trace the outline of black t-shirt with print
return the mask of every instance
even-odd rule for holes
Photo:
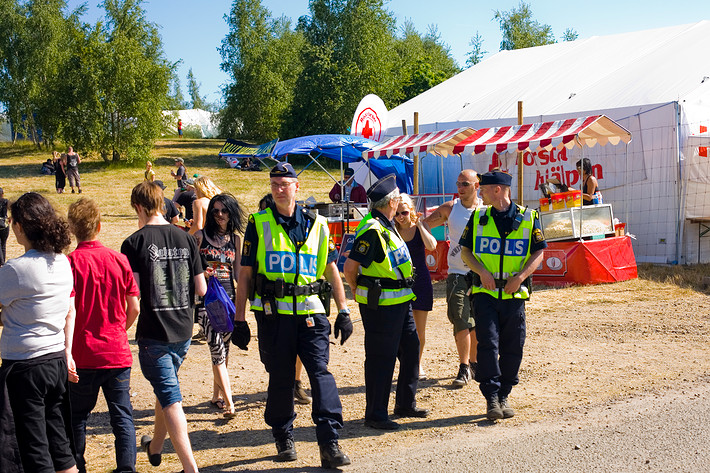
[[[139,273],[139,286],[141,294],[140,307],[140,315],[137,322],[136,339],[151,339],[169,343],[182,342],[192,337],[194,297],[194,275],[204,272],[195,237],[172,225],[146,225],[128,237],[122,244],[121,252],[126,255],[134,273]]]

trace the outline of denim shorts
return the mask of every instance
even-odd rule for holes
[[[148,339],[142,339],[137,341],[139,346],[139,360],[141,369],[144,376],[151,384],[158,401],[163,408],[182,400],[178,376],[178,371],[187,353],[190,343],[190,339],[174,343],[169,343]]]

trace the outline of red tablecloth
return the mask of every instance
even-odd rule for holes
[[[548,247],[545,251],[542,265],[533,273],[533,282],[554,286],[595,284],[629,280],[637,277],[637,267],[629,235],[595,240],[556,242],[548,242]]]

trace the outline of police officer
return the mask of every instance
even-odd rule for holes
[[[328,370],[330,324],[326,314],[330,306],[329,293],[331,287],[339,310],[334,326],[336,339],[340,332],[342,345],[353,331],[343,287],[335,262],[337,254],[330,238],[326,220],[295,204],[299,185],[297,174],[289,163],[279,163],[270,171],[270,183],[274,201],[272,206],[250,216],[244,239],[237,295],[234,339],[236,344],[248,342],[249,330],[244,320],[247,295],[257,322],[260,356],[269,375],[265,420],[272,429],[276,444],[278,461],[294,461],[297,457],[293,436],[295,359],[299,355],[311,381],[313,398],[312,418],[316,425],[316,435],[320,449],[321,465],[327,469],[350,464],[350,460],[338,445],[338,430],[343,427],[342,408],[334,378]]]
[[[352,249],[344,266],[345,277],[359,305],[365,334],[365,377],[366,399],[365,426],[385,430],[397,430],[400,425],[389,419],[387,410],[395,362],[399,356],[400,367],[397,385],[394,414],[403,417],[426,417],[430,411],[416,406],[415,396],[417,388],[419,372],[419,341],[411,309],[413,277],[413,266],[406,244],[396,230],[391,220],[395,215],[400,199],[394,173],[377,181],[367,192],[372,210],[358,225]]]
[[[513,386],[519,383],[518,373],[522,358],[526,330],[525,325],[525,301],[529,298],[531,291],[530,277],[542,261],[545,242],[537,212],[511,203],[510,196],[511,176],[505,172],[494,171],[479,175],[480,195],[486,207],[475,209],[461,236],[462,256],[467,265],[476,273],[472,290],[472,303],[474,308],[476,333],[478,341],[478,367],[475,377],[487,402],[487,419],[492,420],[513,417],[514,412],[507,399]]]

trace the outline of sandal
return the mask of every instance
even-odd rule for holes
[[[224,410],[226,406],[225,402],[223,399],[219,399],[215,401],[210,400],[211,405],[220,410]]]
[[[236,417],[237,417],[237,413],[234,411],[226,411],[223,413],[223,417],[227,419],[232,419]]]

